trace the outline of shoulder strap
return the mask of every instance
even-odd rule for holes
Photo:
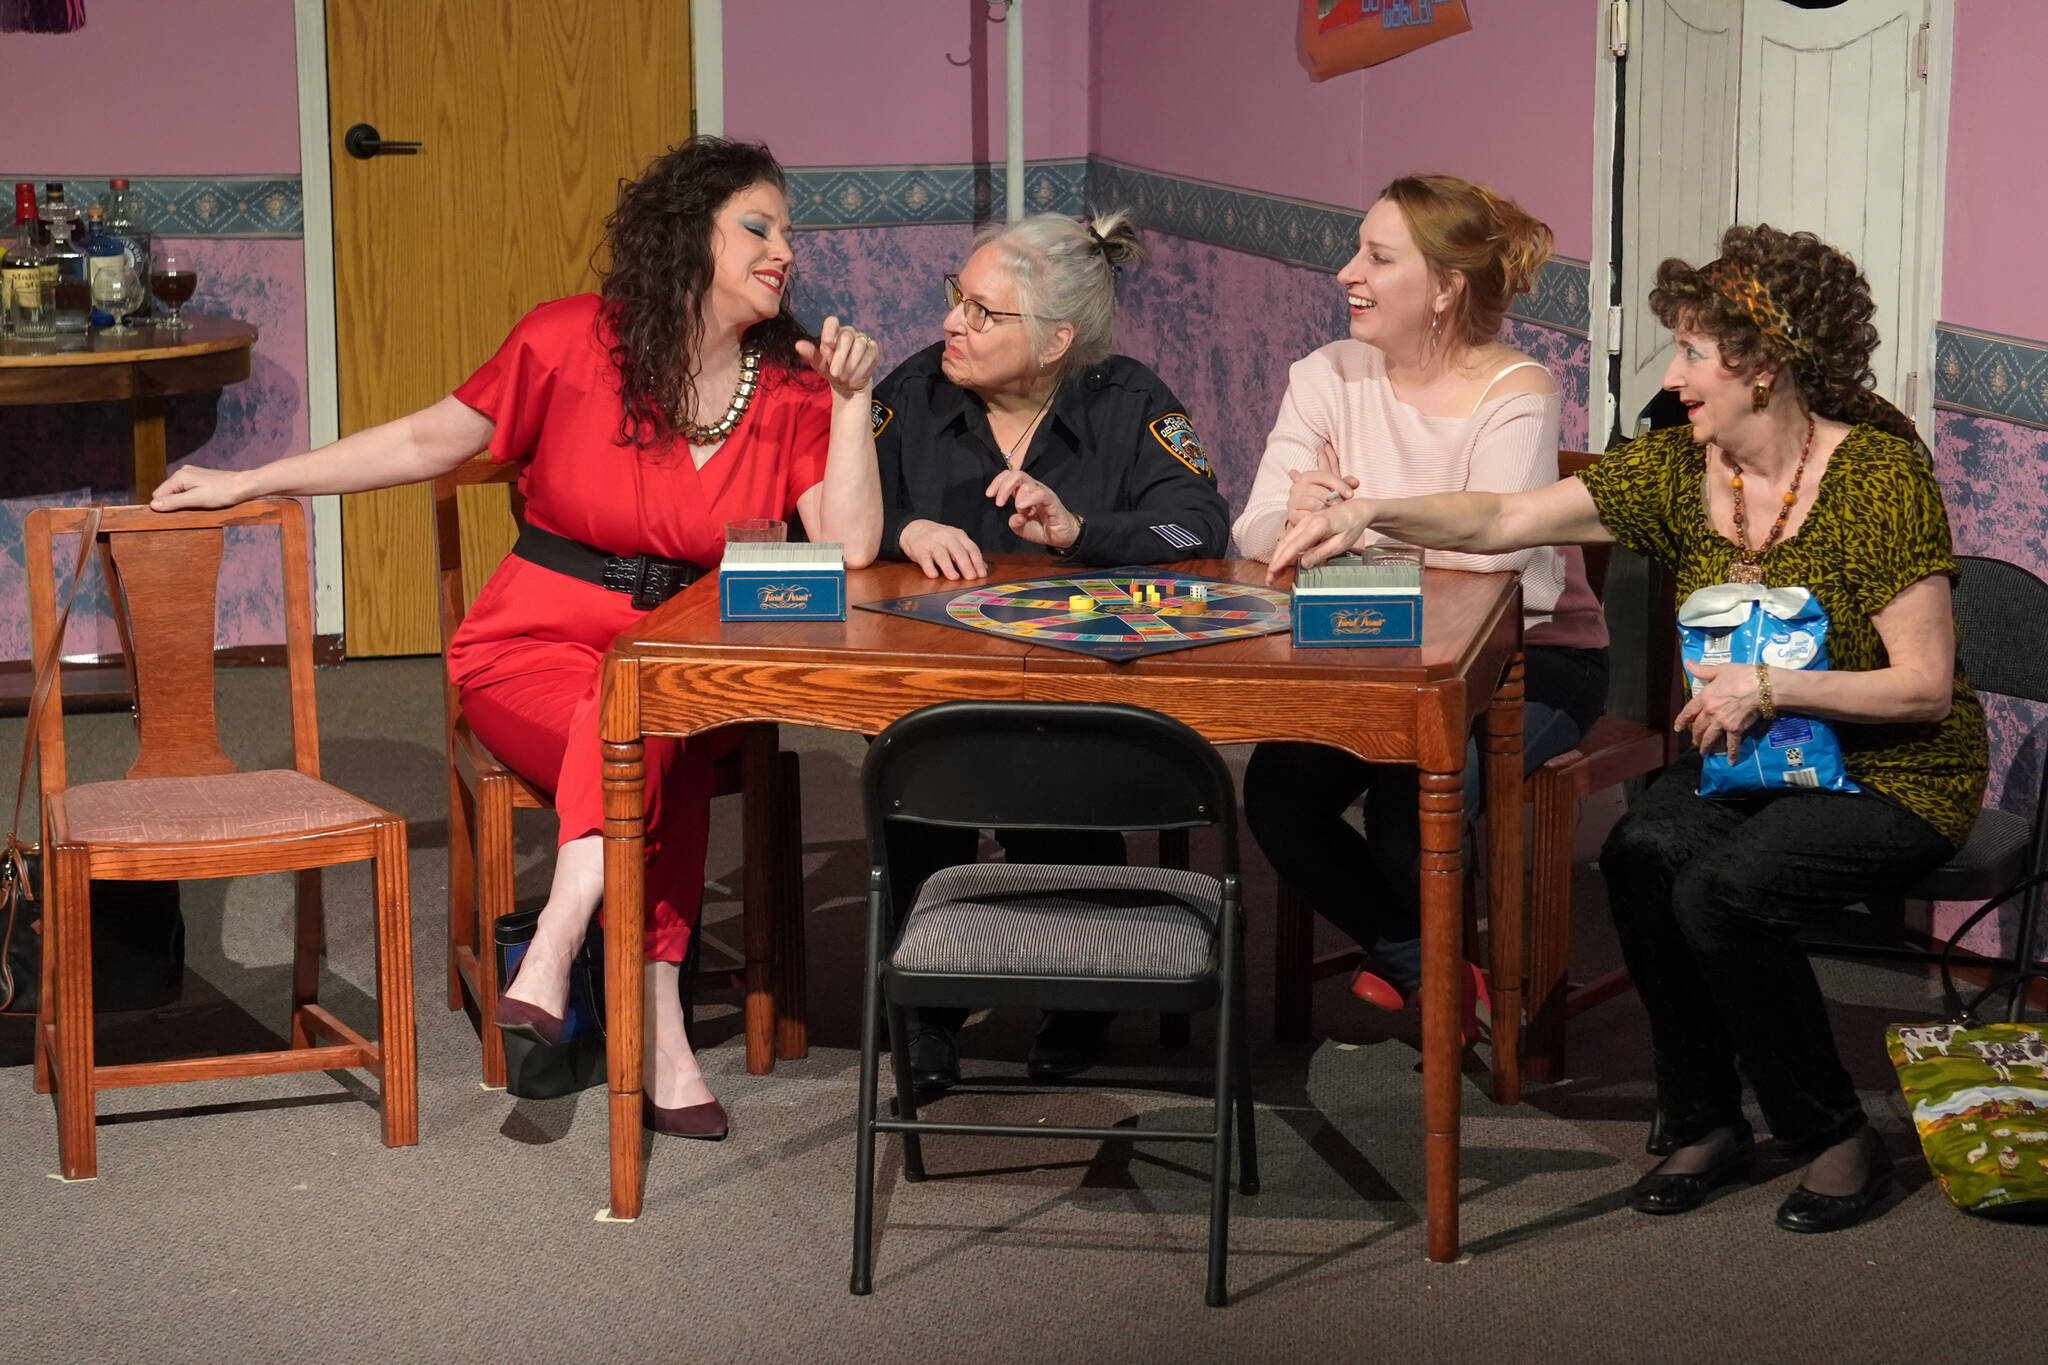
[[[1472,413],[1476,413],[1498,382],[1509,374],[1519,369],[1532,367],[1545,368],[1540,361],[1526,359],[1506,366],[1494,375],[1473,405]]]
[[[19,825],[31,763],[38,753],[40,716],[55,683],[67,623],[87,565],[92,556],[103,512],[102,506],[94,505],[88,511],[70,583],[57,613],[54,632],[42,653],[35,660],[13,817],[5,842],[4,866],[0,866],[0,898],[4,898],[7,914],[5,934],[0,936],[0,1006],[12,1001],[16,985],[6,963],[5,944],[11,940],[19,901],[35,899],[24,858],[32,850],[19,841]]]

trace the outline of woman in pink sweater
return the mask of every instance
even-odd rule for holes
[[[1374,499],[1468,490],[1509,492],[1546,486],[1558,480],[1559,393],[1546,368],[1496,339],[1510,299],[1529,288],[1551,248],[1552,231],[1510,201],[1454,176],[1405,176],[1389,185],[1360,224],[1358,252],[1336,276],[1349,304],[1350,334],[1296,362],[1246,508],[1233,527],[1242,554],[1267,560],[1288,527],[1308,513],[1357,494]],[[1246,772],[1244,810],[1249,827],[1275,868],[1371,955],[1351,990],[1381,1008],[1401,1009],[1419,984],[1419,839],[1414,768],[1370,764],[1334,748],[1296,743],[1259,745]],[[1525,617],[1525,770],[1571,747],[1602,710],[1607,686],[1606,627],[1577,550],[1545,547],[1494,555],[1430,552],[1431,566],[1521,574]],[[1466,772],[1467,807],[1476,809],[1480,791],[1476,750]],[[1467,985],[1467,1039],[1475,1035],[1476,968]],[[1364,794],[1364,834],[1344,820],[1344,811]]]

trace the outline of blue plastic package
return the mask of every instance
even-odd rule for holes
[[[1828,669],[1826,612],[1807,589],[1727,583],[1701,588],[1687,597],[1678,614],[1682,659],[1692,664],[1765,664],[1778,669]],[[1861,789],[1846,775],[1839,740],[1828,724],[1815,718],[1781,714],[1766,730],[1756,726],[1742,739],[1737,759],[1729,760],[1722,744],[1703,756],[1700,796],[1732,796],[1791,788],[1853,792]],[[1688,692],[1696,692],[1701,684],[1687,672]]]

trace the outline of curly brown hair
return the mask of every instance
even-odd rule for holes
[[[1881,340],[1872,322],[1876,306],[1867,280],[1849,256],[1808,232],[1788,233],[1762,224],[1732,226],[1722,235],[1719,259],[1697,269],[1676,257],[1661,262],[1648,303],[1666,329],[1682,324],[1713,337],[1728,370],[1746,377],[1772,366],[1789,376],[1812,413],[1853,424],[1867,424],[1928,449],[1911,418],[1874,391],[1871,360]],[[1768,331],[1758,314],[1770,317]]]
[[[696,349],[702,333],[701,303],[714,271],[711,242],[716,213],[736,194],[761,183],[786,192],[784,172],[766,146],[695,135],[656,158],[636,180],[622,182],[616,208],[608,218],[596,268],[602,280],[600,322],[619,381],[623,413],[616,441],[643,449],[667,447],[678,430],[697,419],[693,384],[697,373]],[[779,313],[747,329],[742,345],[760,345],[763,361],[797,375],[811,373],[796,354],[795,343],[810,336],[791,314],[786,288]]]

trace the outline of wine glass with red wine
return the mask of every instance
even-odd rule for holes
[[[181,317],[181,307],[193,297],[198,281],[196,265],[186,253],[175,251],[158,251],[154,257],[150,278],[151,293],[170,309],[167,317],[157,325],[164,330],[184,330],[192,325]]]

